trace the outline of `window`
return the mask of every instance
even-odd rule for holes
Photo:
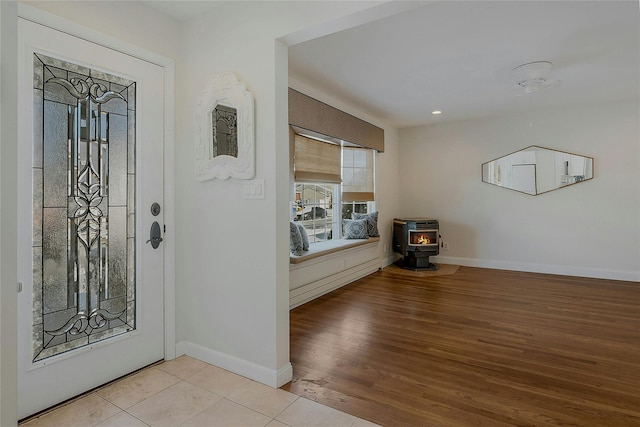
[[[334,214],[333,203],[334,195],[338,194],[339,185],[333,184],[296,183],[295,187],[296,207],[295,221],[300,221],[304,225],[309,237],[309,242],[313,243],[332,239],[334,235],[334,228],[339,234],[338,221],[335,219],[339,217]]]
[[[374,200],[374,150],[360,147],[343,146],[342,152],[342,219],[351,219],[353,213],[366,213],[375,211]]]
[[[352,212],[365,213],[374,211],[374,150],[355,146],[346,146],[346,143],[337,144],[306,137],[296,134],[294,140],[295,145],[294,158],[295,194],[292,213],[293,220],[302,223],[307,231],[310,243],[342,238],[341,219],[351,219]]]

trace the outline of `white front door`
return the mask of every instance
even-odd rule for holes
[[[164,358],[163,245],[159,239],[149,242],[152,224],[157,221],[159,233],[163,233],[163,135],[164,71],[161,67],[23,19],[19,19],[19,157],[18,199],[19,225],[18,269],[23,288],[19,295],[18,402],[20,419]]]

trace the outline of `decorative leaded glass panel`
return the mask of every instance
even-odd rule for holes
[[[135,307],[135,97],[136,83],[130,80],[43,55],[34,53],[34,74],[33,243],[33,359],[37,361],[133,330],[136,326]]]

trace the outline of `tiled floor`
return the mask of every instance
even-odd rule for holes
[[[145,427],[168,427],[172,426],[195,427],[221,426],[226,427],[277,427],[290,426],[369,427],[375,424],[279,389],[275,389],[187,356],[183,356],[174,360],[153,366],[104,387],[20,425],[26,427],[55,426]]]

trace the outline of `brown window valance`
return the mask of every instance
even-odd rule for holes
[[[289,104],[289,124],[293,126],[372,149],[382,152],[384,151],[384,130],[367,122],[319,101],[293,89],[289,88],[288,100]]]

